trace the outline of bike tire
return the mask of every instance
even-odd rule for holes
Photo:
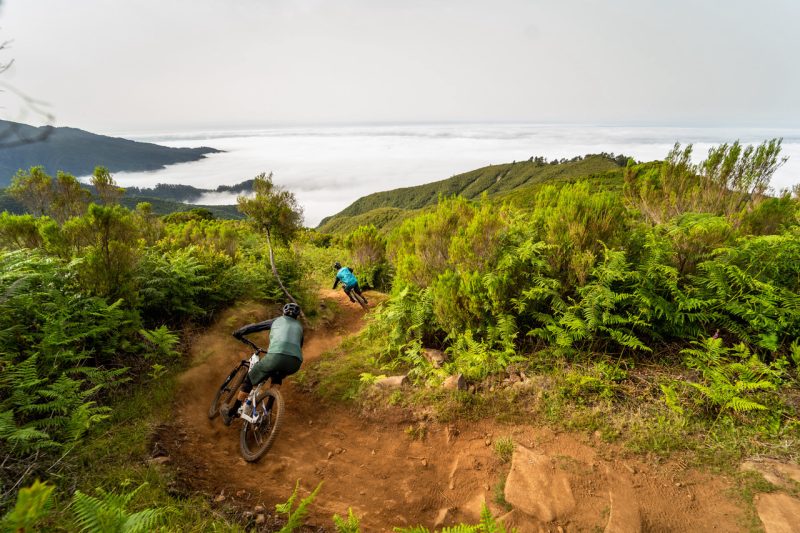
[[[225,405],[230,403],[243,382],[248,371],[247,367],[240,363],[228,376],[217,391],[212,401],[208,411],[208,418],[213,420],[219,413],[221,408]]]
[[[352,290],[353,296],[356,301],[364,310],[368,309],[368,305],[366,301],[363,296],[359,294]]]
[[[259,393],[256,399],[256,405],[259,413],[267,415],[258,423],[252,424],[243,420],[240,436],[240,443],[241,453],[244,459],[249,462],[254,462],[258,460],[270,449],[278,435],[284,417],[284,401],[279,389],[267,388]],[[271,400],[271,408],[268,408]]]

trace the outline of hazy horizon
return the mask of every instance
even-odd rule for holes
[[[122,186],[151,187],[159,183],[179,183],[207,189],[240,183],[261,173],[273,172],[275,183],[293,191],[304,208],[306,226],[316,226],[322,218],[335,214],[360,197],[375,192],[437,181],[484,166],[525,160],[535,156],[543,156],[550,160],[602,152],[622,153],[643,161],[663,159],[676,141],[686,144],[693,143],[695,160],[703,160],[710,146],[739,139],[745,144],[755,144],[772,137],[784,137],[783,152],[790,159],[776,174],[772,184],[776,190],[800,182],[800,129],[774,128],[701,128],[593,126],[527,124],[394,124],[378,126],[312,126],[219,131],[165,132],[129,136],[137,140],[178,147],[209,146],[227,151],[195,162],[177,164],[157,171],[116,173],[115,177]],[[214,193],[196,202],[212,204],[235,203],[236,195]]]

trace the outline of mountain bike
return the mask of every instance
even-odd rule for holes
[[[240,434],[240,453],[247,462],[255,462],[269,450],[276,438],[282,423],[284,412],[284,400],[279,390],[271,385],[275,384],[274,380],[268,387],[263,382],[254,387],[239,410],[239,417],[243,422]],[[209,419],[215,418],[223,406],[231,405],[235,399],[247,373],[260,359],[260,355],[268,352],[242,336],[240,341],[252,347],[254,351],[250,358],[241,360],[231,371],[217,391],[208,410]]]

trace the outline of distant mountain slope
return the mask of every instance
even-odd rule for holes
[[[0,188],[9,185],[12,177],[19,170],[39,165],[44,166],[47,172],[53,175],[59,170],[78,176],[91,174],[96,165],[106,166],[111,172],[154,170],[175,163],[193,161],[203,158],[207,154],[220,151],[209,147],[191,148],[174,148],[95,134],[74,128],[64,127],[54,128],[42,127],[38,128],[23,124],[0,120],[0,133],[3,137],[0,149]],[[23,140],[34,140],[27,143]]]
[[[239,212],[236,205],[202,205],[188,204],[154,197],[144,196],[134,196],[126,194],[120,201],[121,205],[133,210],[140,202],[147,202],[151,204],[154,213],[158,215],[165,215],[177,212],[188,211],[195,208],[205,208],[212,212],[215,217],[219,219],[232,219],[236,220],[245,218],[243,214]],[[13,198],[6,193],[5,189],[0,189],[0,213],[7,211],[12,214],[25,214],[25,208]]]
[[[382,228],[386,223],[390,226],[406,217],[403,211],[420,209],[435,204],[440,196],[460,195],[470,199],[475,199],[485,192],[491,197],[506,197],[512,200],[515,194],[525,192],[527,197],[539,185],[554,181],[595,178],[606,175],[610,178],[617,179],[614,171],[618,171],[625,160],[621,157],[616,158],[606,155],[589,155],[585,157],[559,163],[548,163],[538,160],[488,166],[433,183],[370,194],[359,199],[339,213],[322,220],[317,229],[326,232],[341,232],[353,229],[352,225],[366,221]]]

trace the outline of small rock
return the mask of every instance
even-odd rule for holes
[[[446,360],[445,354],[440,350],[428,348],[424,348],[422,352],[425,358],[431,363],[434,368],[440,368]]]
[[[249,519],[253,517],[254,515],[254,513],[250,511],[244,511],[243,513],[243,517],[247,519]]]
[[[452,390],[466,390],[466,382],[462,374],[457,374],[449,377],[442,383],[442,388]]]
[[[340,454],[344,453],[345,450],[342,448],[340,447],[335,450],[336,454]]]
[[[428,462],[427,459],[423,458],[421,462],[423,467],[427,467],[428,466]]]
[[[171,457],[167,456],[161,456],[153,458],[152,458],[148,460],[148,463],[158,465],[163,465],[171,463],[172,461]]]
[[[491,438],[486,438],[485,441],[485,445],[487,446],[491,446],[492,442]]]
[[[266,518],[264,514],[259,514],[256,516],[255,523],[258,525],[263,524],[266,522]]]
[[[311,420],[309,420],[308,423],[308,425],[313,425],[313,421]]]
[[[265,509],[265,507],[261,505],[256,505],[253,510],[255,514],[264,513]]]
[[[364,495],[367,493],[363,490],[362,490],[358,492],[360,493],[359,494],[363,496]]]
[[[327,455],[327,459],[330,460],[334,455],[334,453],[329,451]]]
[[[561,526],[557,526],[557,533],[564,533],[565,530]]]
[[[371,451],[371,455],[376,455],[376,452],[373,448]]]
[[[375,385],[381,388],[390,389],[394,389],[402,387],[408,383],[408,379],[406,375],[400,375],[396,376],[391,376],[379,379],[375,383]]]
[[[225,501],[226,499],[225,495],[224,494],[220,494],[214,499],[215,503],[221,503]]]
[[[490,491],[490,485],[488,484],[484,484],[484,490],[488,491],[489,489]]]
[[[237,498],[242,498],[246,493],[246,491],[244,490],[239,490],[235,493]]]
[[[676,481],[675,486],[679,488],[683,486],[684,485],[680,482],[677,482]]]

